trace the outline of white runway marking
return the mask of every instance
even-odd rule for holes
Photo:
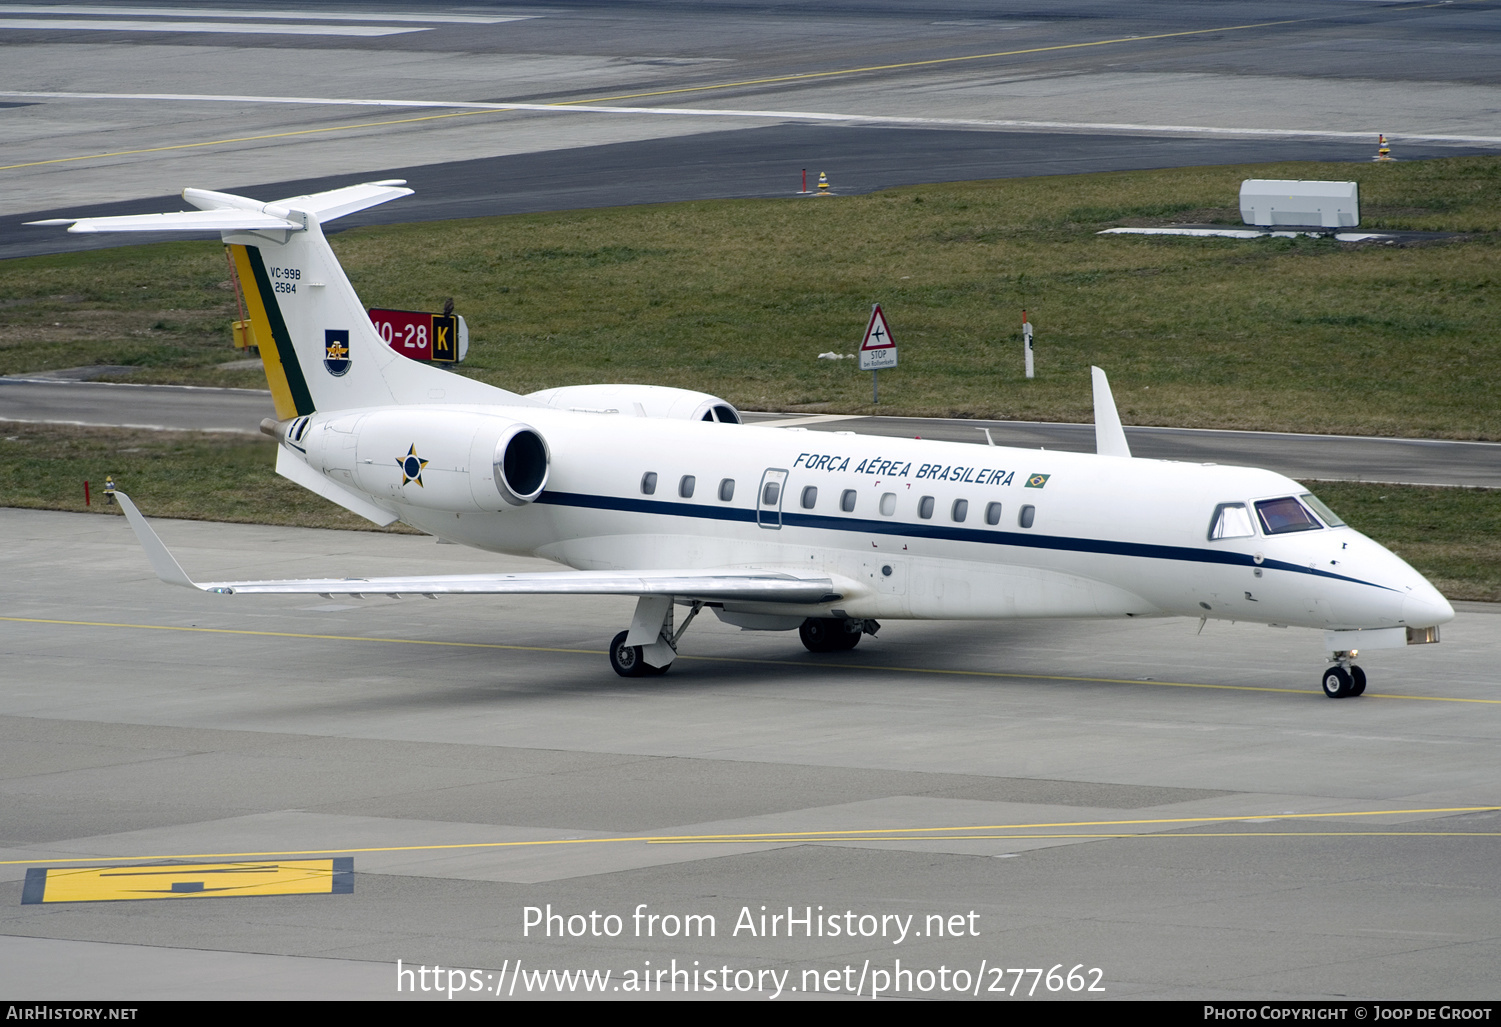
[[[139,16],[183,17],[186,13],[199,18],[246,18],[325,21],[446,23],[473,24],[493,24],[538,18],[542,15],[508,15],[496,16],[425,14],[351,13],[320,11],[214,9],[171,7],[129,7],[70,5],[0,4],[0,14]]]
[[[430,27],[405,27],[366,25],[276,24],[227,22],[191,22],[60,19],[24,19],[0,18],[0,30],[43,30],[188,33],[273,34],[370,37],[430,31]]]
[[[1274,138],[1324,140],[1369,140],[1374,132],[1306,129],[1267,129],[1236,127],[1107,122],[1100,123],[1006,119],[938,118],[779,110],[613,106],[570,103],[542,104],[521,103],[204,94],[0,91],[0,98],[239,103],[389,107],[424,109],[518,111],[553,113],[569,112],[671,116],[746,118],[961,128],[1033,130],[1119,134],[1204,136],[1226,138]],[[1387,138],[1393,141],[1462,145],[1501,146],[1501,136],[1388,133]]]

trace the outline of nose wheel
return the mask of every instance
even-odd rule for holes
[[[1322,687],[1325,695],[1333,699],[1361,696],[1366,689],[1366,676],[1364,671],[1350,662],[1353,653],[1336,653],[1335,658],[1340,661],[1325,672],[1322,681]]]

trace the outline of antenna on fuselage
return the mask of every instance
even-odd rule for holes
[[[1097,366],[1091,366],[1092,375],[1096,445],[1097,454],[1130,458],[1131,454],[1122,425],[1105,372]]]

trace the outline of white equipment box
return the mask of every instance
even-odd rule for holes
[[[1240,207],[1244,224],[1261,226],[1302,226],[1332,228],[1348,228],[1359,226],[1358,182],[1270,180],[1243,180],[1240,193]]]

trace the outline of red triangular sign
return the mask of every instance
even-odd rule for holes
[[[871,317],[860,348],[863,351],[882,349],[895,348],[896,344],[892,338],[879,304],[873,306]]]

